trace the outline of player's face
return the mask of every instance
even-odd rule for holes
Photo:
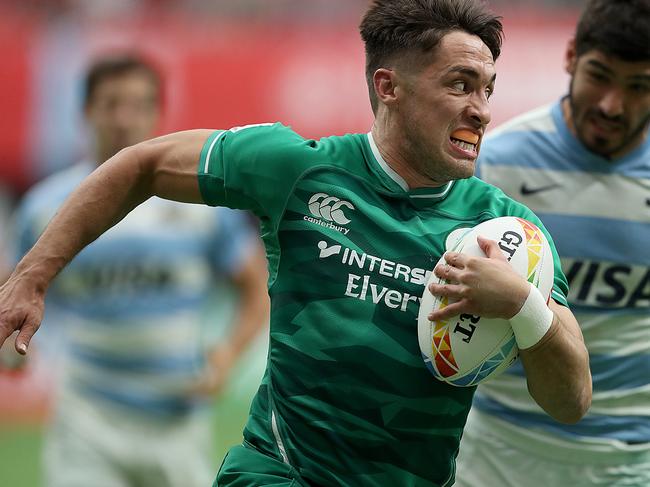
[[[650,60],[646,62],[627,62],[595,50],[589,51],[578,58],[571,44],[567,53],[566,70],[572,75],[569,100],[570,108],[568,115],[569,126],[584,146],[593,152],[607,158],[615,158],[625,154],[639,145],[646,135],[650,119]]]
[[[106,78],[100,81],[86,107],[86,117],[92,129],[99,157],[105,159],[113,155],[124,148],[152,137],[158,125],[160,112],[159,107],[157,86],[150,76],[144,72],[135,70],[126,73]]]
[[[442,38],[430,61],[422,67],[406,73],[402,87],[402,97],[398,99],[398,114],[405,151],[415,170],[429,182],[441,184],[451,180],[466,178],[473,175],[481,140],[486,126],[490,120],[490,111],[488,100],[493,90],[496,75],[492,53],[479,37],[460,31],[453,31]]]

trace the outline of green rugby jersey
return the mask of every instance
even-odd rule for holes
[[[454,229],[473,226],[490,218],[507,215],[524,217],[542,228],[541,222],[530,210],[505,196],[500,190],[475,178],[452,182],[440,188],[409,190],[404,182],[384,161],[369,134],[354,134],[307,141],[282,124],[266,124],[215,132],[206,142],[199,163],[199,183],[205,203],[251,210],[261,219],[262,234],[269,260],[269,292],[272,300],[269,355],[265,376],[253,402],[244,435],[247,444],[294,467],[305,485],[344,486],[447,486],[453,483],[458,445],[475,389],[454,387],[436,380],[425,367],[417,340],[418,303],[431,270],[445,250],[445,239]],[[566,295],[567,286],[556,255],[554,297]]]

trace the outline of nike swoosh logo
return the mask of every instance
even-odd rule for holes
[[[527,196],[554,189],[561,187],[561,185],[557,183],[551,184],[545,186],[535,187],[529,187],[525,182],[521,186],[520,191],[522,195]]]

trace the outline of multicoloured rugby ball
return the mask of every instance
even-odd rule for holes
[[[418,318],[418,339],[423,358],[427,367],[436,378],[455,386],[474,386],[498,375],[510,366],[518,356],[518,349],[509,321],[504,319],[490,319],[468,314],[462,314],[443,321],[430,322],[427,315],[435,309],[441,309],[449,304],[448,299],[434,296],[428,291],[428,284],[443,281],[432,273],[421,300]],[[453,243],[449,250],[475,256],[485,256],[476,241],[479,235],[496,241],[505,256],[516,271],[539,289],[548,300],[552,289],[554,276],[553,255],[549,244],[544,234],[536,225],[524,219],[515,217],[501,217],[486,221],[470,229]],[[443,258],[437,263],[443,263]]]

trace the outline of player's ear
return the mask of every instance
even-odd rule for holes
[[[568,42],[565,54],[565,69],[568,74],[572,76],[576,73],[575,72],[577,62],[577,58],[575,42],[575,38],[573,38]]]
[[[396,74],[393,70],[385,68],[378,68],[373,75],[373,85],[378,100],[385,105],[393,104],[396,100],[396,94],[395,90],[396,86]]]

